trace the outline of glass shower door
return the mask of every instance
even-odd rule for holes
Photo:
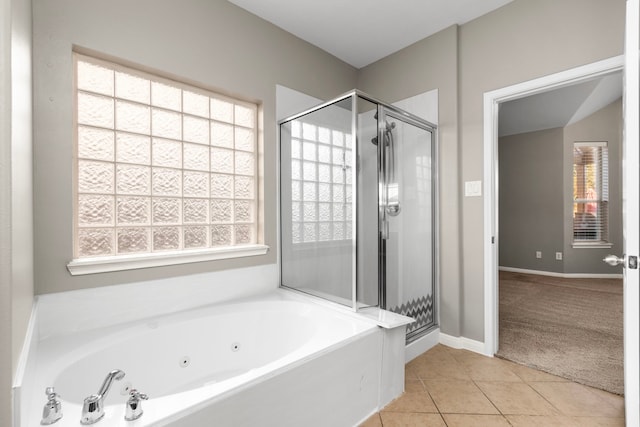
[[[435,299],[436,270],[435,265],[435,180],[435,146],[434,129],[387,110],[384,115],[384,122],[379,124],[379,133],[386,142],[379,147],[381,163],[380,179],[382,191],[380,196],[381,240],[382,274],[384,278],[383,305],[387,309],[413,318],[417,321],[407,327],[407,341],[415,338],[436,324]]]

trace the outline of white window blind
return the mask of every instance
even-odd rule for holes
[[[608,242],[608,205],[609,201],[608,162],[608,148],[606,142],[575,142],[573,155],[573,237],[574,243],[596,244]]]
[[[256,244],[257,240],[257,105],[109,62],[76,54],[76,91],[75,232],[75,258],[138,255],[148,253],[231,247]]]

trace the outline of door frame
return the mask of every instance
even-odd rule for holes
[[[622,55],[493,91],[484,93],[484,235],[484,354],[492,357],[498,350],[499,305],[498,284],[498,247],[499,243],[498,226],[498,123],[499,107],[501,103],[548,91],[621,70],[625,73],[624,128],[625,135],[623,145],[633,148],[625,155],[638,158],[638,121],[627,120],[628,117],[638,117],[639,107],[638,93],[639,89],[638,74],[638,22],[639,0],[628,0],[627,24],[629,28],[629,19],[634,20],[635,33],[627,35],[627,40],[633,39],[626,48],[636,53],[626,58]],[[638,270],[625,269],[624,343],[625,397],[625,413],[627,425],[637,425],[640,418],[638,403],[639,390],[638,367],[639,352],[638,345]],[[629,242],[625,241],[625,251],[631,251],[637,256],[638,226],[627,221],[624,230],[625,235],[635,233],[631,240],[636,242],[629,247]],[[626,172],[627,179],[622,186],[637,185],[638,173],[637,168],[625,166],[636,175],[632,175]],[[622,203],[633,201],[638,202],[637,190],[632,197],[626,196]],[[634,274],[633,289],[629,289],[629,274]],[[633,207],[628,206],[622,210],[634,209],[637,217],[637,206]]]
[[[625,414],[626,426],[636,426],[640,424],[640,406],[638,402],[640,395],[640,315],[639,311],[640,291],[639,269],[629,268],[629,256],[633,255],[637,257],[640,253],[640,228],[638,222],[640,207],[638,184],[640,180],[638,164],[640,160],[640,131],[638,117],[640,113],[640,0],[626,0],[624,85],[623,108],[625,117],[623,131],[623,220],[624,240],[622,256],[626,267],[624,271],[624,370]]]
[[[498,253],[499,241],[498,218],[499,213],[498,204],[498,125],[499,107],[501,103],[518,99],[575,84],[596,77],[623,70],[624,66],[624,54],[593,63],[510,86],[485,93],[484,99],[484,207],[484,353],[489,356],[493,356],[498,350]]]

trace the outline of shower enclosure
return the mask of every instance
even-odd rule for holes
[[[407,327],[407,341],[417,338],[437,324],[436,306],[437,262],[436,168],[437,150],[435,125],[399,109],[379,101],[359,91],[353,91],[334,100],[280,122],[279,178],[280,222],[280,285],[318,296],[357,309],[374,306],[412,317],[417,320]]]

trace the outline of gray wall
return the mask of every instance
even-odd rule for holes
[[[460,27],[459,75],[460,137],[461,163],[461,182],[483,179],[483,94],[488,91],[622,54],[623,42],[625,0],[602,1],[598,0],[517,0],[494,12]],[[463,319],[462,336],[484,342],[484,304],[483,227],[483,198],[463,198],[461,207],[463,278]]]
[[[563,273],[563,261],[555,261],[555,252],[563,252],[564,244],[563,163],[564,142],[562,128],[552,129],[503,137],[499,139],[499,266]],[[542,258],[536,259],[536,251],[542,251]]]
[[[33,300],[33,262],[32,153],[31,26],[31,2],[27,0],[1,0],[0,5],[0,14],[2,21],[0,33],[0,215],[0,425],[10,425],[12,416],[11,399],[11,387],[20,351],[22,347]]]
[[[491,13],[456,28],[448,29],[361,70],[358,82],[360,88],[391,102],[435,87],[440,90],[441,156],[441,240],[442,244],[441,318],[444,333],[484,341],[483,197],[462,198],[462,189],[465,181],[483,180],[483,96],[486,92],[622,54],[623,44],[625,0],[517,0]]]
[[[34,1],[34,80],[35,244],[35,287],[38,294],[192,274],[201,272],[271,263],[276,262],[276,146],[275,101],[276,83],[322,99],[330,98],[355,87],[357,70],[315,47],[223,0],[191,0],[179,2],[168,0],[107,1],[89,0]],[[71,277],[65,267],[72,258],[72,154],[73,150],[72,101],[72,50],[75,45],[140,65],[144,68],[168,73],[207,88],[218,89],[261,103],[264,127],[264,207],[265,243],[272,248],[265,256]]]
[[[590,116],[564,128],[564,180],[565,184],[564,207],[564,224],[572,224],[572,192],[568,189],[572,188],[572,177],[573,143],[581,141],[607,141],[609,153],[609,240],[612,244],[612,248],[573,248],[571,244],[572,238],[572,229],[567,225],[564,230],[564,273],[578,273],[623,274],[621,265],[614,268],[601,261],[608,254],[616,254],[620,256],[623,252],[622,205],[622,129],[623,123],[622,100],[618,100]]]

